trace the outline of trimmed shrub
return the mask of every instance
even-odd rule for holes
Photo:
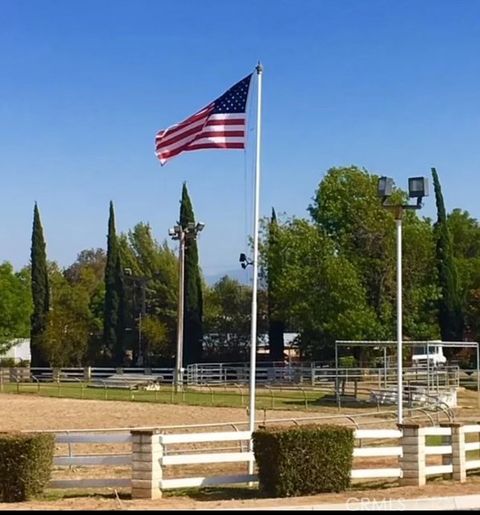
[[[353,457],[354,435],[352,428],[332,425],[306,425],[290,428],[274,427],[266,429],[261,429],[253,433],[254,453],[258,468],[260,489],[267,495],[275,497],[283,497],[312,494],[326,492],[339,492],[349,488]]]
[[[0,501],[7,502],[15,502],[27,500],[41,493],[50,478],[54,451],[54,435],[42,433],[0,433]]]

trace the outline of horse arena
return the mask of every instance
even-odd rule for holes
[[[4,416],[0,418],[0,431],[47,431],[56,433],[56,449],[51,482],[42,499],[16,504],[0,504],[0,508],[39,509],[199,509],[278,506],[280,501],[264,499],[256,485],[249,488],[245,480],[208,483],[227,477],[247,477],[249,456],[248,378],[243,368],[212,366],[190,369],[183,387],[176,391],[171,370],[59,369],[0,369],[0,409]],[[324,494],[306,498],[282,499],[281,505],[299,506],[303,503],[345,502],[353,497],[396,498],[456,494],[478,491],[480,483],[473,475],[465,485],[434,476],[423,488],[399,486],[399,456],[401,451],[395,402],[395,371],[386,368],[371,370],[333,369],[305,366],[297,369],[257,368],[256,425],[342,424],[354,428],[359,449],[355,450],[352,488],[342,494]],[[478,376],[446,368],[441,371],[406,370],[405,419],[432,427],[432,435],[438,435],[440,424],[461,420],[476,424],[480,418],[480,409],[475,385]],[[151,431],[158,430],[162,451],[160,480],[163,499],[137,500],[132,490],[135,482],[134,461],[135,431]],[[442,455],[429,456],[428,466],[442,467]],[[455,393],[455,407],[448,406],[443,400],[450,391]],[[208,487],[196,488],[194,479],[207,478]]]
[[[248,414],[246,408],[235,408],[163,404],[159,403],[77,399],[44,397],[28,393],[23,394],[3,393],[0,397],[0,409],[4,416],[0,418],[0,431],[23,431],[105,430],[113,428],[133,428],[187,426],[207,426],[224,424],[236,430],[245,430],[248,424]],[[47,491],[45,499],[15,504],[1,504],[0,509],[83,509],[212,509],[259,508],[278,506],[280,501],[272,499],[263,499],[256,489],[230,487],[226,489],[213,489],[207,494],[194,489],[189,493],[170,492],[159,500],[131,500],[127,490],[107,488],[84,491]],[[345,502],[349,499],[369,497],[380,499],[405,499],[409,497],[431,497],[441,495],[459,495],[479,492],[480,480],[473,475],[465,485],[437,479],[422,487],[400,487],[392,481],[370,481],[368,493],[355,484],[350,491],[340,494],[327,494],[281,500],[282,506],[297,506],[314,503]],[[323,421],[352,425],[352,420],[345,416],[329,419],[339,416],[336,406],[315,409],[259,410],[256,415],[258,422],[273,420],[298,421],[307,421],[313,417],[326,417]],[[470,406],[476,406],[476,392],[465,392],[459,399],[459,413],[471,419],[479,419],[480,411]],[[394,419],[378,418],[371,408],[357,408],[354,416],[367,426],[374,421],[382,427],[395,427]],[[72,477],[82,477],[87,472],[81,467],[71,467],[66,473]],[[114,448],[107,444],[98,444],[94,453],[108,453]],[[94,473],[99,477],[112,472],[112,467],[99,467]],[[228,472],[238,464],[215,465],[220,472]],[[57,443],[57,449],[64,455],[67,450]],[[386,463],[386,459],[378,458],[373,465]],[[117,467],[120,474],[128,472],[127,467]],[[187,466],[183,468],[196,474],[195,467]],[[74,452],[83,453],[82,444]],[[202,472],[213,465],[202,466]],[[345,408],[344,413],[353,411]],[[54,468],[53,479],[57,473]]]

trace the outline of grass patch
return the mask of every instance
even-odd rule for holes
[[[114,388],[93,388],[77,383],[43,383],[37,384],[31,383],[5,384],[3,389],[5,393],[31,394],[50,397],[97,400],[129,401],[176,404],[199,406],[233,407],[240,408],[248,406],[248,387],[227,390],[221,387],[205,387],[202,391],[198,388],[186,388],[180,392],[175,392],[169,385],[158,391],[133,390]],[[326,394],[317,390],[297,389],[299,390],[265,388],[259,387],[256,391],[256,405],[258,409],[308,409],[323,406],[321,400]]]
[[[35,500],[40,501],[51,502],[60,501],[66,499],[84,498],[99,499],[116,499],[117,497],[122,500],[131,500],[131,494],[127,491],[122,491],[112,492],[111,489],[107,489],[103,492],[96,490],[94,493],[92,490],[82,489],[46,489],[42,494],[35,497]]]

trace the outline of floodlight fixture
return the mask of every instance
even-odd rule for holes
[[[393,188],[394,182],[392,178],[386,177],[384,176],[379,178],[378,183],[378,188],[377,192],[379,197],[383,199],[385,199],[391,196],[393,192]]]
[[[390,200],[387,204],[387,199],[393,196],[393,179],[386,177],[379,177],[377,193],[382,200],[382,205],[386,208],[392,210],[394,214],[396,226],[397,293],[397,391],[397,421],[400,425],[403,421],[403,333],[402,320],[403,316],[402,295],[402,221],[404,210],[419,209],[422,207],[422,201],[423,197],[428,196],[428,180],[424,177],[413,177],[408,179],[408,192],[409,198],[416,198],[417,202],[414,206],[400,201]]]
[[[421,198],[429,195],[428,188],[428,179],[425,177],[412,177],[408,179],[409,198]]]

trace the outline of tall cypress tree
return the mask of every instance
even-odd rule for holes
[[[464,327],[459,285],[457,272],[453,254],[453,249],[451,236],[448,228],[444,201],[438,176],[435,168],[432,168],[432,172],[437,208],[437,220],[434,227],[436,240],[436,257],[440,289],[442,294],[438,307],[438,313],[441,336],[443,341],[461,341],[463,338],[463,331]]]
[[[269,338],[269,347],[270,359],[273,361],[284,361],[284,336],[285,324],[280,312],[280,308],[276,300],[276,292],[277,278],[280,271],[281,265],[282,267],[280,250],[278,242],[278,226],[276,214],[274,208],[272,208],[272,214],[269,226],[268,239],[268,263],[267,276],[268,298],[268,316],[269,324],[268,328]]]
[[[115,287],[116,295],[118,300],[117,319],[115,328],[116,338],[115,344],[112,350],[114,364],[120,366],[124,364],[125,356],[125,342],[126,312],[126,294],[124,276],[123,265],[120,252],[117,252],[117,256],[115,268]]]
[[[203,298],[201,278],[198,262],[198,250],[195,238],[186,240],[185,253],[184,300],[184,343],[183,348],[184,364],[189,364],[197,362],[201,359],[202,350],[203,328]],[[180,213],[180,224],[184,230],[187,228],[188,224],[195,224],[195,219],[192,205],[187,188],[186,183],[183,183]]]
[[[119,276],[121,270],[118,245],[115,226],[115,220],[113,202],[110,202],[107,243],[107,258],[105,270],[105,294],[104,317],[104,326],[103,357],[105,362],[109,362],[115,365],[120,365],[122,360],[119,350],[122,346],[123,339],[120,328],[122,321],[121,312],[122,308],[121,287]]]
[[[35,367],[44,367],[49,365],[43,347],[43,338],[47,325],[47,319],[50,303],[48,274],[46,256],[46,247],[37,203],[35,202],[32,234],[31,255],[31,282],[33,305],[33,312],[31,316],[30,346],[31,350],[31,365]]]

